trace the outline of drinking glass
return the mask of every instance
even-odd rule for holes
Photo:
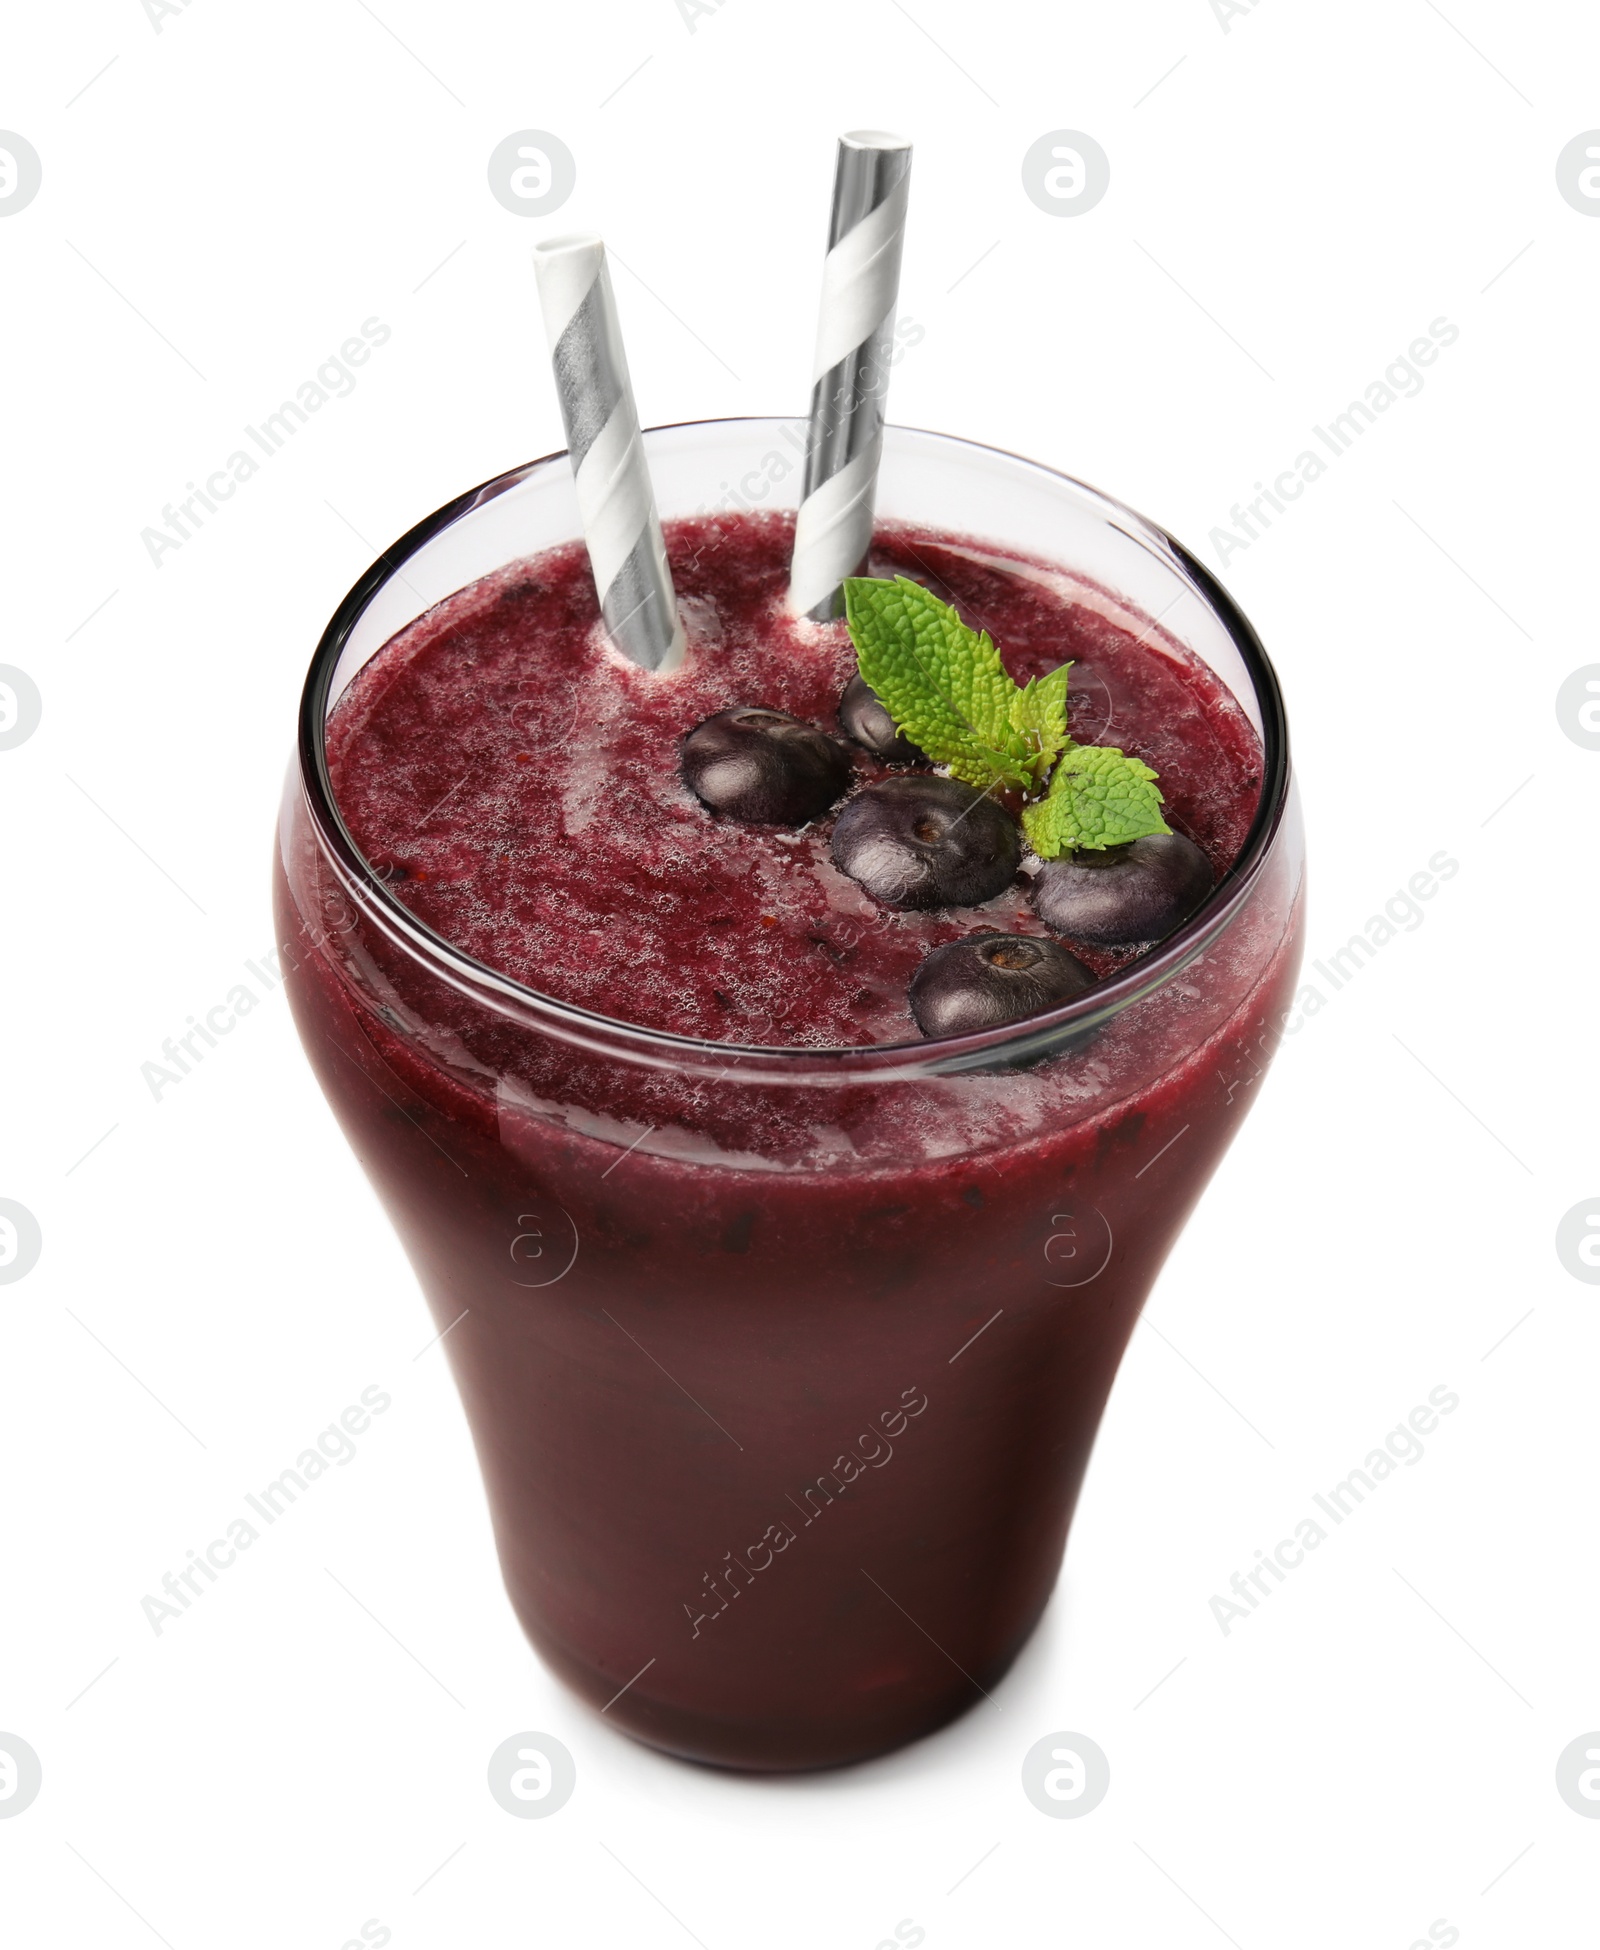
[[[1252,629],[1207,571],[1157,526],[1082,484],[1026,459],[930,432],[887,429],[878,516],[989,542],[1061,568],[1105,611],[1209,664],[1254,725],[1264,754],[1259,805],[1240,857],[1192,919],[1150,953],[1049,1014],[946,1041],[842,1050],[709,1044],[603,1016],[543,995],[480,963],[411,914],[351,838],[331,788],[324,727],[355,674],[397,632],[464,584],[579,534],[579,513],[565,454],[524,465],[452,501],[387,551],[341,603],[312,659],[274,865],[279,942],[299,1033],[322,1087],[402,1239],[441,1332],[477,1448],[510,1602],[539,1655],[614,1725],[675,1755],[751,1770],[811,1768],[857,1760],[931,1731],[991,1692],[1035,1627],[1057,1577],[1074,1504],[1118,1363],[1154,1276],[1244,1115],[1284,1028],[1300,952],[1302,850],[1279,686]],[[644,437],[662,517],[796,505],[804,423],[735,419],[654,429]],[[569,730],[551,699],[543,738]]]

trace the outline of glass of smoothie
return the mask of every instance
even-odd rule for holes
[[[1013,455],[927,432],[887,430],[871,574],[917,580],[993,638],[1019,682],[1071,659],[1071,736],[1125,750],[1158,770],[1167,823],[1206,856],[1212,891],[1154,943],[1059,942],[1088,973],[1075,991],[1021,1019],[951,1035],[920,1035],[907,992],[931,954],[1001,936],[1056,942],[1030,897],[1032,861],[974,907],[890,908],[837,864],[830,840],[843,806],[907,769],[905,756],[850,739],[838,713],[857,664],[846,625],[791,618],[784,604],[805,423],[749,419],[657,428],[644,435],[689,651],[666,675],[630,665],[605,642],[566,456],[537,460],[456,499],[392,546],[342,603],[313,657],[275,857],[278,936],[298,1028],[320,1084],[406,1246],[451,1360],[481,1463],[508,1595],[547,1665],[615,1725],[671,1754],[742,1769],[805,1769],[855,1761],[930,1732],[994,1690],[1046,1607],[1108,1390],[1152,1280],[1247,1110],[1286,1020],[1300,952],[1302,853],[1278,683],[1250,626],[1206,571],[1162,530],[1077,481]],[[838,741],[839,806],[798,826],[724,817],[685,783],[685,735],[735,708],[790,714]]]

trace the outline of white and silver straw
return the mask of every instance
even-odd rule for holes
[[[684,639],[644,452],[602,240],[595,235],[577,235],[541,242],[533,252],[561,413],[568,441],[586,542],[607,632],[616,649],[644,668],[662,672],[682,661]]]
[[[789,597],[790,611],[824,622],[843,613],[841,581],[864,570],[870,546],[908,196],[912,145],[901,136],[862,130],[839,138],[829,248],[825,262],[803,493],[797,515]]]

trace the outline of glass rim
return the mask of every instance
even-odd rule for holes
[[[534,1029],[595,1052],[655,1067],[786,1084],[838,1084],[946,1075],[1035,1062],[1067,1047],[1175,977],[1224,932],[1259,879],[1284,819],[1290,792],[1289,731],[1277,675],[1252,625],[1210,571],[1160,525],[1074,476],[1006,449],[930,430],[889,425],[885,434],[998,457],[1062,484],[1134,524],[1137,540],[1156,545],[1191,582],[1233,642],[1256,693],[1264,761],[1260,801],[1238,857],[1190,919],[1148,953],[1080,995],[1040,1014],[961,1036],[859,1046],[740,1045],[655,1029],[580,1007],[526,986],[466,953],[408,910],[364,855],[339,810],[328,764],[325,736],[333,678],[355,626],[376,594],[428,543],[471,512],[570,456],[564,448],[519,465],[466,490],[420,521],[379,555],[343,598],[316,645],[302,693],[298,734],[298,779],[320,849],[348,898],[391,942],[460,992]],[[643,443],[676,431],[789,423],[777,416],[747,415],[669,423],[643,430]]]

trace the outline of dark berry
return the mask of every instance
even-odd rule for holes
[[[998,894],[1012,882],[1020,859],[1021,837],[1017,824],[1001,806],[971,785],[930,775],[899,775],[865,789],[844,808],[835,825],[831,848],[834,862],[878,900],[893,908],[914,909],[975,905]]]
[[[848,683],[841,697],[838,714],[841,725],[847,736],[883,761],[902,763],[924,760],[925,755],[918,747],[899,733],[889,712],[864,678],[857,674]]]
[[[909,988],[910,1009],[924,1037],[949,1037],[988,1029],[1039,1013],[1069,999],[1091,986],[1094,978],[1081,962],[1051,938],[996,933],[971,937],[934,949],[922,962]]]
[[[825,812],[844,794],[854,774],[846,747],[814,725],[784,713],[757,706],[740,706],[716,714],[699,723],[683,740],[680,767],[685,783],[708,807],[746,822],[799,826]]]
[[[1181,834],[1149,836],[1098,851],[1085,849],[1046,864],[1035,879],[1030,899],[1037,915],[1055,932],[1100,947],[1155,941],[1170,933],[1198,907],[1213,885],[1213,870],[1203,850]]]

